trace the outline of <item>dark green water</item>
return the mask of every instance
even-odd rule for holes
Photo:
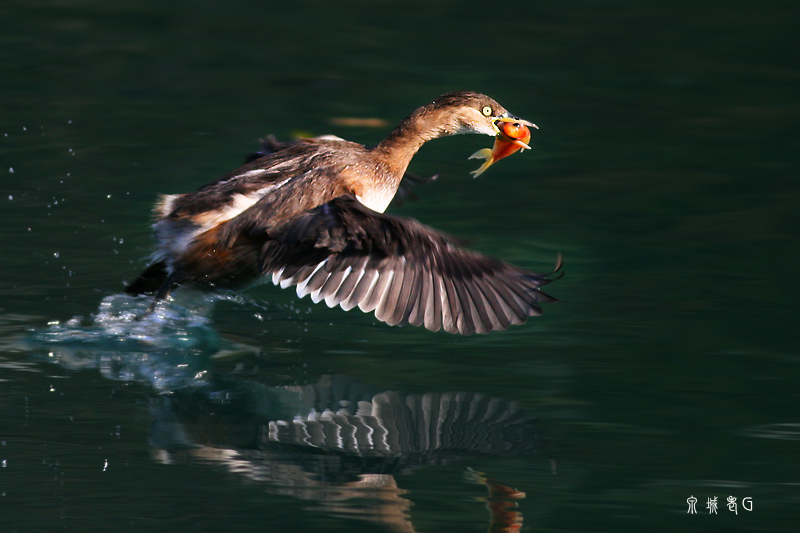
[[[497,531],[471,469],[527,495],[518,501],[523,531],[795,531],[800,517],[800,362],[797,328],[799,203],[797,160],[800,78],[794,47],[798,11],[795,2],[597,2],[489,4],[475,3],[265,2],[28,2],[0,8],[0,531]],[[420,191],[420,200],[392,210],[469,240],[474,248],[526,267],[545,271],[562,252],[566,275],[549,291],[561,300],[524,326],[489,336],[463,338],[379,324],[372,317],[326,309],[267,285],[217,303],[209,320],[179,308],[150,330],[110,314],[125,302],[113,296],[144,266],[151,246],[149,209],[158,194],[189,191],[235,167],[263,135],[334,134],[373,145],[390,129],[336,126],[335,117],[376,117],[393,124],[436,95],[455,89],[478,89],[539,126],[531,151],[503,160],[475,181],[468,155],[488,145],[485,137],[457,137],[432,142],[412,161],[412,171],[442,177]],[[442,404],[439,420],[456,437],[448,449],[404,443],[418,419],[397,413],[393,453],[373,456],[268,439],[269,421],[290,421],[313,389],[321,408],[384,397],[390,410],[434,399]],[[716,495],[719,514],[709,514],[705,503]],[[697,497],[697,515],[687,514],[689,496]],[[738,514],[727,509],[728,496],[736,497]]]

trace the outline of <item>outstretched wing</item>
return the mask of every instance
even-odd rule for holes
[[[298,296],[310,295],[314,302],[324,301],[330,307],[337,305],[348,311],[357,306],[364,312],[374,312],[378,319],[391,325],[413,324],[434,331],[441,329],[451,333],[470,334],[508,329],[510,325],[524,323],[527,317],[542,314],[540,303],[556,300],[540,290],[552,279],[460,247],[455,240],[415,221],[377,213],[360,204],[353,196],[343,196],[307,212],[289,224],[279,236],[265,245],[262,257],[262,271],[281,287],[296,286]]]

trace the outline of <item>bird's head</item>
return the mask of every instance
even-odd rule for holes
[[[519,150],[529,149],[530,128],[539,128],[531,122],[513,115],[493,99],[480,93],[462,91],[443,95],[432,102],[427,108],[431,120],[437,120],[441,126],[439,135],[452,135],[466,133],[483,134],[496,137],[493,148],[480,150],[472,155],[471,158],[482,158],[487,161],[472,174],[477,177],[495,162]]]
[[[438,121],[443,125],[443,135],[452,135],[469,133],[496,136],[501,133],[501,128],[505,122],[514,122],[537,129],[537,125],[513,115],[495,100],[485,95],[469,91],[460,91],[446,94],[439,97],[423,109],[430,115],[430,119]]]

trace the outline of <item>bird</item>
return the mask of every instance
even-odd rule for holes
[[[508,122],[526,130],[536,124],[512,115],[494,99],[473,91],[456,91],[441,96],[411,112],[379,145],[368,147],[333,136],[299,139],[288,143],[264,142],[265,151],[251,156],[245,164],[190,193],[162,195],[154,208],[156,248],[151,263],[124,291],[132,296],[153,295],[150,311],[178,286],[187,285],[207,290],[242,289],[266,281],[284,288],[294,286],[299,297],[310,295],[313,301],[350,310],[356,307],[390,325],[412,325],[462,335],[504,330],[542,313],[541,303],[557,301],[540,288],[560,276],[561,256],[551,274],[538,274],[468,249],[462,241],[414,220],[384,213],[397,193],[412,157],[426,141],[457,134],[494,135],[497,156],[473,154],[488,159],[479,171],[509,152],[509,142],[528,149],[524,142],[502,135]]]

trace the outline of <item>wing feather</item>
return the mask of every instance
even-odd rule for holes
[[[330,308],[337,305],[348,311],[357,306],[364,312],[374,312],[377,319],[392,325],[413,324],[434,331],[440,330],[467,335],[507,329],[511,325],[523,323],[527,318],[541,313],[541,302],[555,301],[540,288],[551,280],[549,276],[526,271],[503,262],[460,247],[457,241],[416,221],[382,214],[368,209],[351,196],[343,196],[303,214],[287,224],[275,238],[267,241],[262,252],[262,271],[277,285],[284,287],[295,285],[298,296],[310,295],[314,302],[324,301]]]

